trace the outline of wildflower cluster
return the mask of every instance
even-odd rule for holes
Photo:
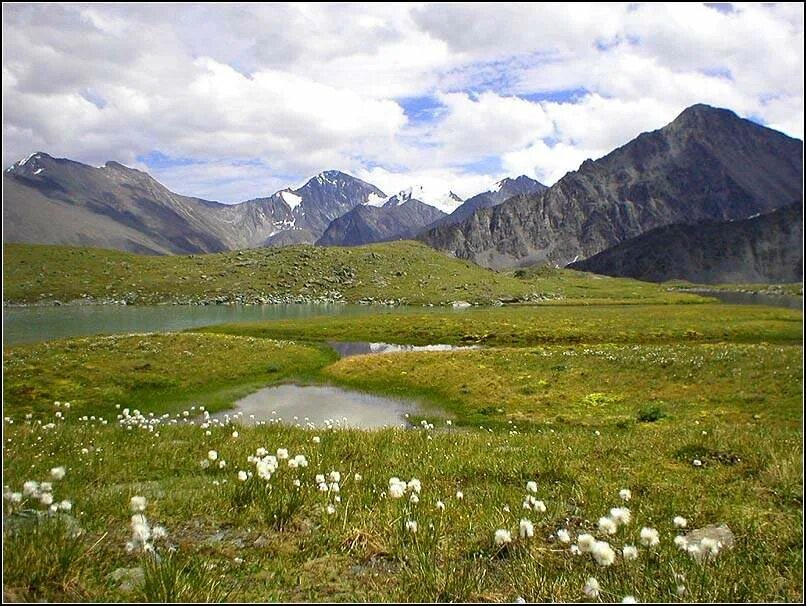
[[[53,494],[53,482],[62,480],[66,474],[66,469],[62,466],[51,468],[48,481],[41,481],[29,480],[23,483],[22,491],[13,491],[6,489],[3,496],[12,509],[27,503],[37,503],[46,508],[48,513],[67,512],[72,511],[72,502],[68,500],[56,501]]]
[[[130,526],[131,530],[131,537],[125,546],[127,552],[156,553],[155,548],[156,544],[167,540],[168,533],[164,527],[159,525],[151,527],[144,513],[148,502],[144,496],[133,496],[130,500],[130,509],[132,513]]]

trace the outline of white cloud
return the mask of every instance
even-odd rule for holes
[[[525,173],[549,184],[587,158],[600,156],[644,131],[661,127],[687,106],[699,102],[730,108],[743,116],[759,118],[790,135],[803,137],[803,5],[736,4],[732,11],[719,11],[702,4],[555,4],[551,3],[198,4],[17,4],[3,5],[3,161],[5,165],[37,149],[98,165],[111,158],[134,165],[139,157],[157,151],[169,157],[194,161],[151,171],[177,191],[229,201],[270,194],[276,188],[331,167],[354,173],[391,192],[420,183],[437,197],[452,189],[463,197],[485,190],[503,175]],[[411,99],[425,97],[440,105],[430,119],[409,119],[403,109]]]

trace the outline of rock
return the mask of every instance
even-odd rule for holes
[[[461,301],[453,301],[451,305],[452,305],[453,308],[466,308],[471,306],[472,305],[468,302],[459,300]]]
[[[269,542],[268,538],[264,535],[260,535],[253,543],[253,547],[258,548],[262,548],[266,547],[269,543]]]
[[[134,590],[137,585],[141,584],[144,580],[144,570],[140,567],[134,567],[132,568],[118,568],[111,573],[110,572],[109,578],[113,581],[120,584],[118,585],[121,592],[128,593]]]
[[[685,535],[688,545],[694,544],[699,545],[703,538],[707,538],[714,539],[722,544],[722,549],[729,549],[733,547],[735,543],[735,538],[733,533],[728,526],[724,524],[717,525],[711,525],[701,528],[693,530]]]

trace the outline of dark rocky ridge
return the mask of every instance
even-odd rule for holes
[[[520,194],[536,194],[548,189],[545,185],[524,175],[514,178],[506,178],[496,184],[497,188],[493,190],[480,193],[466,200],[450,214],[428,225],[425,229],[432,229],[436,227],[457,224],[471,216],[477,210],[483,208],[490,208],[502,203],[508,199]]]
[[[365,205],[358,206],[332,222],[316,244],[332,246],[353,246],[377,242],[411,238],[425,226],[446,215],[440,210],[406,194],[402,193],[392,197],[380,207]]]
[[[569,265],[573,269],[607,275],[627,277],[656,282],[678,279],[699,283],[781,283],[803,281],[803,209],[800,203],[748,219],[725,222],[702,223],[697,225],[679,224],[654,229],[636,238],[628,240],[589,258]]]
[[[802,142],[744,119],[727,110],[697,104],[683,111],[672,123],[656,131],[645,133],[597,161],[588,160],[543,193],[517,197],[493,208],[479,210],[457,225],[437,227],[419,236],[427,244],[493,268],[548,262],[563,265],[592,255],[655,228],[671,224],[742,219],[802,201]]]

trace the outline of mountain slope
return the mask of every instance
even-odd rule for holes
[[[727,110],[697,104],[683,111],[672,123],[656,131],[645,133],[597,161],[588,160],[541,194],[517,197],[491,209],[481,209],[457,225],[436,227],[418,237],[430,245],[490,267],[500,267],[548,262],[562,265],[594,255],[618,243],[663,225],[740,219],[802,201],[802,142],[744,119]]]
[[[655,282],[678,279],[699,283],[777,283],[802,281],[803,272],[803,209],[800,203],[750,219],[689,225],[678,224],[654,229],[636,238],[625,241],[588,259],[571,264],[570,268],[604,275],[628,277]]]
[[[57,159],[40,152],[10,166],[3,174],[3,221],[5,242],[65,244],[100,246],[151,254],[211,252],[268,245],[277,242],[313,242],[333,219],[357,205],[384,195],[376,187],[338,171],[325,171],[296,190],[286,189],[268,197],[230,205],[180,195],[170,191],[146,173],[112,162],[97,168],[67,159]]]
[[[517,195],[539,193],[548,189],[545,185],[524,175],[514,178],[506,178],[498,182],[492,190],[480,193],[466,200],[450,214],[427,226],[428,230],[436,227],[457,224],[468,218],[477,210],[483,208],[490,208],[502,203],[508,199]]]
[[[358,206],[332,222],[316,244],[330,246],[352,246],[396,239],[404,239],[412,237],[425,226],[446,215],[438,209],[412,197],[410,190],[391,197],[381,206],[364,205]]]

